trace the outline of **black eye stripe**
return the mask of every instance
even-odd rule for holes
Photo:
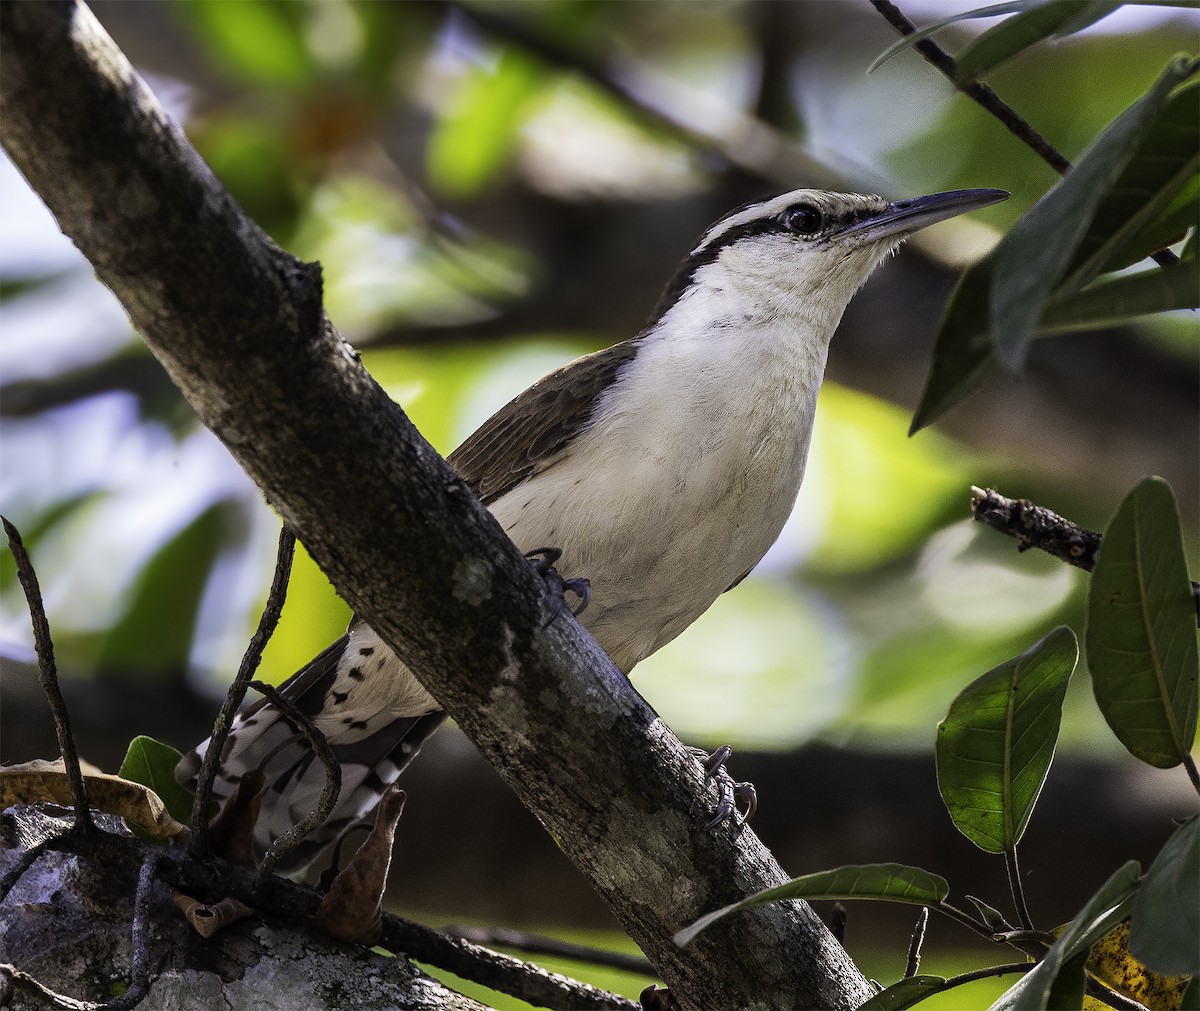
[[[704,266],[717,260],[725,249],[744,239],[767,234],[785,235],[795,238],[805,237],[820,242],[841,230],[878,212],[880,207],[844,208],[837,212],[820,209],[813,203],[801,202],[772,215],[754,218],[728,227],[704,245],[692,251],[680,265],[675,274],[664,290],[653,312],[645,325],[646,329],[654,326],[692,282],[696,272]],[[789,212],[800,206],[812,208],[822,217],[821,232],[802,235],[787,225],[786,217]],[[748,209],[761,206],[761,202],[751,202],[731,211],[710,228],[708,234],[728,220]]]

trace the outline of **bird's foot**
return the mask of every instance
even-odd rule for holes
[[[550,547],[541,547],[526,553],[526,558],[530,559],[536,572],[542,577],[555,599],[555,604],[552,612],[543,627],[548,627],[562,610],[566,593],[571,592],[580,599],[577,607],[572,609],[572,615],[579,616],[586,608],[590,600],[590,581],[584,578],[563,579],[554,567],[554,563],[561,557],[561,549]]]
[[[757,808],[757,792],[750,782],[736,782],[724,767],[732,752],[730,746],[721,746],[710,754],[699,748],[688,748],[701,763],[709,779],[715,779],[718,791],[718,806],[713,816],[705,825],[706,831],[711,831],[734,816],[738,825],[746,823],[754,814]]]

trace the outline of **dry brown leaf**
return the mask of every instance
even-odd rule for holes
[[[92,809],[121,817],[149,835],[162,839],[172,838],[185,830],[185,826],[171,818],[157,794],[144,785],[105,773],[86,762],[81,762],[88,802]],[[54,761],[38,760],[18,765],[0,767],[0,809],[17,804],[53,803],[66,807],[73,807],[73,799],[63,760],[59,758]]]
[[[380,913],[382,896],[392,853],[396,824],[402,812],[405,800],[405,792],[394,784],[385,792],[379,803],[374,827],[363,844],[335,879],[311,921],[313,926],[338,939],[363,944],[374,944],[382,930]]]
[[[238,920],[254,914],[255,910],[234,898],[228,897],[212,905],[206,904],[179,892],[173,892],[173,901],[196,931],[206,939],[211,937],[224,927]]]
[[[259,814],[262,796],[266,787],[266,779],[261,769],[254,769],[243,774],[239,782],[209,826],[210,845],[215,852],[232,862],[256,870],[258,863],[253,843],[254,830]]]

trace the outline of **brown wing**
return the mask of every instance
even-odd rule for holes
[[[448,461],[486,506],[542,468],[583,429],[601,392],[614,380],[620,368],[637,355],[639,337],[577,359],[540,380],[499,410],[448,457]]]

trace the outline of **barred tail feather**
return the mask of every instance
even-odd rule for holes
[[[296,872],[317,861],[347,832],[367,819],[386,788],[392,784],[445,717],[398,659],[365,624],[355,623],[349,632],[281,686],[280,691],[323,731],[341,767],[341,791],[332,815],[278,865],[282,872]],[[264,700],[242,711],[234,720],[213,787],[218,800],[229,795],[244,773],[261,768],[267,780],[253,842],[258,856],[315,807],[326,782],[326,772],[307,741],[274,706]],[[194,790],[200,767],[211,741],[205,741],[178,763],[175,776],[182,786]]]

